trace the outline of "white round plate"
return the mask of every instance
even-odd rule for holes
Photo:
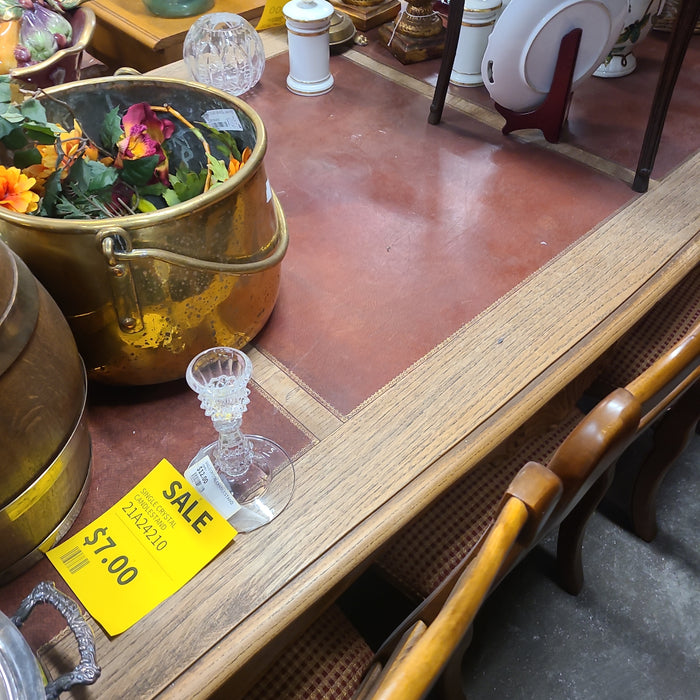
[[[627,7],[626,0],[511,0],[499,18],[488,40],[481,67],[484,84],[493,100],[500,105],[517,112],[523,112],[534,108],[544,100],[551,86],[561,41],[566,34],[577,27],[583,29],[572,82],[572,89],[592,74],[615,43],[624,25]]]

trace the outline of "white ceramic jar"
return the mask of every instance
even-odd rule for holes
[[[502,0],[465,0],[460,34],[453,67],[450,77],[450,83],[460,86],[479,86],[484,84],[481,69],[482,60],[486,49],[488,38],[492,31],[496,21],[502,10]]]
[[[293,93],[303,95],[319,95],[327,93],[333,87],[334,81],[330,71],[330,58],[329,27],[334,10],[332,5],[325,0],[290,0],[283,8],[288,33],[289,59],[290,68],[286,86]]]

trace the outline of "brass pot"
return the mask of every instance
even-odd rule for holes
[[[253,153],[244,167],[225,183],[186,202],[154,212],[97,220],[52,219],[0,210],[0,235],[23,259],[49,291],[69,321],[90,378],[115,384],[150,384],[182,377],[192,356],[215,344],[241,348],[260,331],[273,309],[279,289],[280,265],[288,245],[285,217],[266,177],[263,161],[267,142],[262,120],[247,104],[221,91],[186,81],[133,76],[94,79],[48,89],[47,93],[61,101],[43,100],[50,119],[70,126],[75,113],[85,132],[95,137],[108,110],[118,105],[123,113],[132,103],[170,104],[191,122],[200,122],[204,112],[217,109],[234,113],[242,129],[234,132],[241,148],[249,146]],[[193,167],[205,164],[202,148],[190,130],[177,123],[174,139],[181,158]]]
[[[0,242],[0,416],[0,443],[3,455],[0,467],[0,583],[15,576],[28,567],[62,536],[77,516],[86,496],[90,470],[91,453],[90,440],[85,418],[86,380],[85,371],[70,329],[56,304],[23,263],[8,247]]]

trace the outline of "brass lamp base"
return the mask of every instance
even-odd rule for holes
[[[397,16],[400,9],[400,2],[397,0],[381,0],[372,4],[357,4],[340,0],[331,0],[332,5],[349,16],[356,28],[361,31],[366,31],[390,21]]]
[[[442,29],[434,35],[422,36],[409,35],[398,30],[394,32],[395,22],[393,21],[380,27],[379,32],[380,39],[391,53],[403,64],[415,63],[442,56],[445,42],[445,30]]]

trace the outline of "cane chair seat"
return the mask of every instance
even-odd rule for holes
[[[623,483],[623,478],[618,479],[612,491],[627,494],[621,508],[629,514],[631,529],[644,540],[651,541],[657,533],[656,510],[656,495],[665,475],[687,444],[700,419],[700,368],[689,363],[686,375],[672,390],[651,395],[643,406],[644,411],[640,424],[640,432],[651,426],[652,447],[639,466],[631,488],[617,485]],[[644,316],[616,345],[605,370],[600,376],[594,388],[597,396],[605,395],[611,387],[631,384],[642,372],[652,372],[655,365],[663,355],[689,335],[700,322],[700,266],[698,266]],[[683,395],[671,405],[682,389]]]
[[[350,700],[358,689],[373,658],[373,652],[362,636],[337,606],[333,605],[290,646],[283,653],[255,687],[245,696],[247,700]]]
[[[647,314],[617,343],[598,381],[607,388],[625,386],[647,369],[665,352],[684,337],[700,317],[700,265],[688,275]]]
[[[440,585],[457,565],[478,543],[493,521],[504,490],[523,464],[529,460],[546,464],[564,439],[583,417],[583,413],[574,407],[568,414],[546,431],[521,439],[518,433],[509,441],[506,456],[487,460],[471,470],[422,514],[408,525],[382,554],[376,565],[390,581],[411,597],[417,599],[425,598]]]

